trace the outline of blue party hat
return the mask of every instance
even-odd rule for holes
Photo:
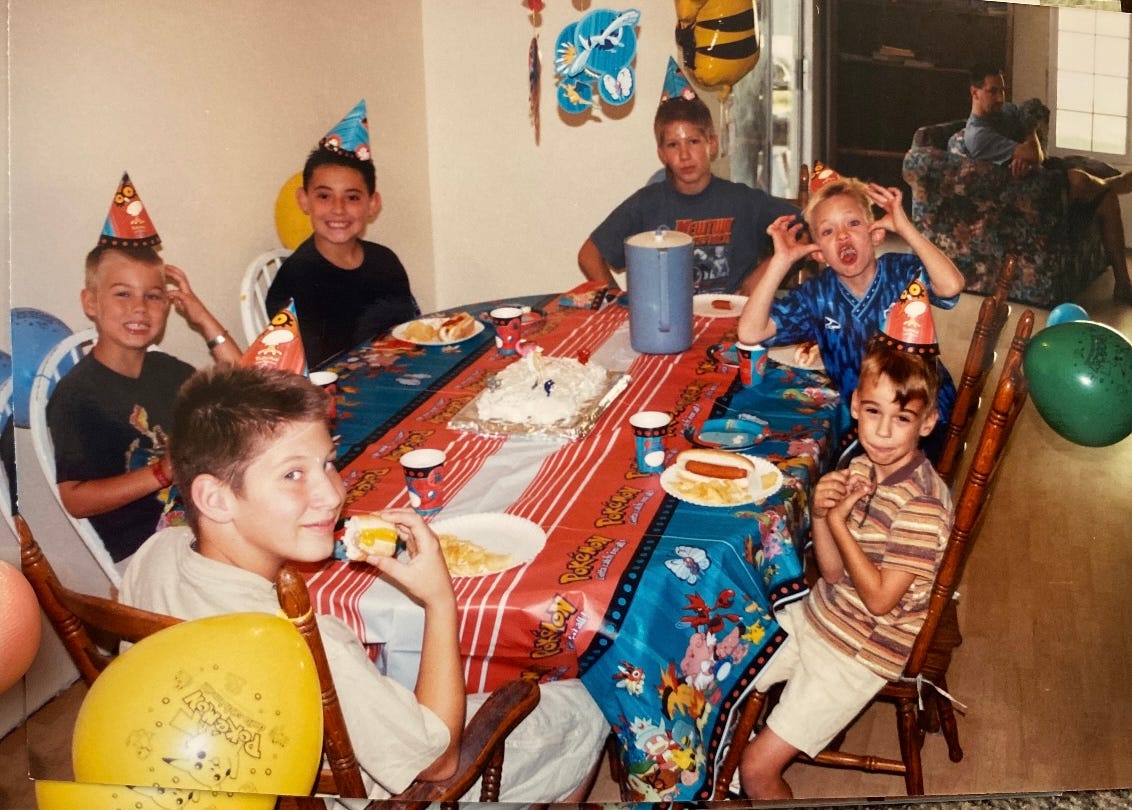
[[[660,102],[662,103],[671,98],[682,97],[690,101],[696,99],[697,95],[685,77],[682,70],[678,65],[674,58],[670,56],[668,62]]]
[[[319,147],[363,161],[371,160],[366,103],[362,98],[352,110],[319,141]]]

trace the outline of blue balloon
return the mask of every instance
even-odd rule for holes
[[[11,310],[11,324],[13,353],[15,358],[13,380],[13,407],[16,426],[29,428],[29,403],[31,387],[40,364],[48,352],[62,339],[72,334],[71,328],[55,316],[34,308],[17,307]]]
[[[1085,309],[1076,304],[1070,303],[1063,303],[1052,309],[1046,323],[1047,328],[1061,323],[1088,320],[1089,316]]]

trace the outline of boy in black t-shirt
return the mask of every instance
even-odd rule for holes
[[[362,342],[420,314],[405,270],[395,253],[383,245],[362,240],[365,229],[381,209],[381,198],[376,189],[375,170],[370,154],[364,99],[309,154],[303,172],[303,186],[295,191],[300,208],[310,217],[313,233],[282,265],[268,292],[264,308],[269,319],[293,299],[308,366],[314,367]]]

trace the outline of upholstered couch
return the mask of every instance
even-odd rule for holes
[[[1013,253],[1018,257],[1017,274],[1009,297],[1015,301],[1047,308],[1072,300],[1107,268],[1097,223],[1071,229],[1066,213],[1068,206],[1064,173],[1047,169],[1016,180],[1007,168],[965,156],[961,143],[964,119],[919,128],[903,162],[903,177],[912,189],[912,218],[923,233],[951,257],[967,280],[967,292],[992,294],[996,275],[1006,255]]]

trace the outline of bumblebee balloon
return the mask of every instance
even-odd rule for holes
[[[733,85],[754,68],[761,53],[753,0],[675,0],[678,22],[676,33],[676,41],[681,50],[684,66],[699,85],[712,88],[721,88],[721,99],[726,100]]]

